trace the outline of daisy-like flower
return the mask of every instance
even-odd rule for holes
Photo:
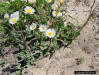
[[[53,11],[52,13],[53,17],[58,17],[62,16],[62,13],[61,13],[57,11]]]
[[[12,18],[15,17],[19,17],[19,11],[14,12],[13,15],[12,13],[10,17]]]
[[[13,18],[12,17],[9,21],[10,24],[14,24],[18,22],[17,21],[20,19],[17,17]]]
[[[37,26],[35,23],[32,23],[30,26],[30,30],[35,30]]]
[[[10,24],[14,24],[17,23],[18,19],[19,21],[19,11],[17,11],[12,14],[11,15],[9,21]]]
[[[29,3],[36,3],[36,0],[28,0]]]
[[[43,32],[47,30],[47,26],[45,25],[41,25],[39,28],[40,31]]]
[[[55,37],[56,33],[57,32],[53,29],[48,29],[47,31],[46,29],[45,35],[49,37],[50,38],[51,38]]]
[[[45,0],[48,2],[46,3],[51,3],[53,1],[51,0]]]
[[[4,16],[5,20],[7,18],[9,18],[9,14],[7,13],[5,13]]]
[[[53,3],[55,4],[52,4],[51,8],[54,10],[56,10],[58,7],[57,3]]]
[[[35,10],[35,9],[29,6],[25,6],[27,7],[24,9],[26,14],[34,14]]]

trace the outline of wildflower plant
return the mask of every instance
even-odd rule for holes
[[[49,55],[51,56],[56,50],[63,46],[65,46],[65,47],[72,43],[72,39],[73,40],[79,35],[79,31],[77,31],[75,26],[69,22],[65,25],[64,24],[65,21],[64,20],[62,16],[63,16],[62,11],[64,11],[60,9],[61,2],[58,6],[59,3],[54,0],[10,0],[7,2],[0,2],[0,19],[4,21],[0,22],[0,50],[2,54],[2,48],[7,46],[14,45],[12,46],[18,49],[18,52],[15,54],[17,58],[17,64],[13,65],[13,67],[17,70],[15,71],[21,70],[24,68],[30,66],[28,65],[33,65],[36,60],[42,57],[45,57]],[[62,2],[64,0],[59,0]],[[6,39],[3,41],[1,40]],[[4,19],[3,17],[4,15]],[[2,33],[2,37],[1,35]]]

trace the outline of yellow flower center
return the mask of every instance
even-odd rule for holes
[[[32,13],[32,10],[31,9],[27,9],[28,14],[29,13]]]
[[[46,27],[42,27],[42,30],[46,29],[44,28]]]
[[[15,22],[14,23],[18,20],[15,18],[11,20],[13,21],[11,22]]]
[[[48,35],[51,36],[53,35],[53,32],[49,32]]]
[[[51,0],[48,0],[49,3]]]
[[[62,2],[63,4],[64,0],[59,0],[61,4]]]
[[[56,16],[60,13],[56,11],[55,14]]]
[[[32,25],[32,29],[35,29],[37,27],[33,26]]]

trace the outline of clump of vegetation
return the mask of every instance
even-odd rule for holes
[[[0,16],[1,20],[0,25],[0,51],[2,54],[2,48],[5,47],[12,45],[14,46],[12,47],[18,48],[18,52],[15,54],[17,58],[17,62],[11,67],[16,71],[20,71],[20,72],[25,68],[31,65],[32,65],[36,64],[34,62],[41,57],[45,57],[49,55],[51,56],[56,50],[63,46],[67,46],[72,43],[72,39],[73,41],[79,34],[79,30],[77,30],[77,27],[76,27],[72,24],[69,22],[65,24],[64,22],[62,11],[64,11],[60,9],[61,4],[62,6],[63,0],[56,1],[54,0],[12,0],[10,1],[4,2],[0,2]]]
[[[85,60],[84,57],[79,57],[75,60],[77,60],[77,65],[83,64],[84,60]]]

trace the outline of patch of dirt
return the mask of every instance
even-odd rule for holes
[[[95,75],[99,75],[99,44],[98,46],[99,42],[99,13],[98,15],[99,9],[99,4],[94,13],[95,14],[98,16],[94,16],[97,18],[92,19],[89,22],[84,28],[81,32],[79,37],[75,40],[73,42],[69,47],[64,49],[65,48],[62,48],[54,54],[54,55],[49,61],[49,58],[45,58],[41,60],[37,61],[37,65],[34,67],[32,67],[25,70],[28,72],[26,75],[42,75],[43,72],[43,75],[75,75],[74,72],[75,71],[97,71],[97,74]],[[67,20],[77,25],[78,24],[77,21],[78,20],[81,25],[86,21],[88,17],[90,12],[89,12],[91,5],[92,7],[93,1],[94,0],[72,0],[66,5],[69,6],[65,8],[67,12],[66,15],[68,15]],[[79,57],[84,57],[84,60],[82,64],[77,65],[77,60],[75,60]],[[97,3],[96,4],[97,6]],[[38,71],[35,71],[36,70]]]
[[[76,38],[70,46],[66,48],[62,48],[56,52],[50,60],[49,61],[49,57],[41,59],[43,60],[37,60],[37,64],[36,66],[32,66],[26,69],[24,74],[22,75],[75,75],[74,72],[75,71],[97,71],[97,74],[95,75],[99,75],[99,4],[95,3],[95,5],[98,5],[94,13],[95,17],[94,15],[95,18],[91,19],[81,32],[79,37]],[[76,25],[78,25],[78,23],[81,25],[86,21],[88,17],[90,12],[89,13],[90,8],[93,3],[93,0],[72,0],[64,7],[66,10],[66,14],[64,14],[69,16],[65,17],[71,22],[75,24]],[[0,60],[6,60],[8,64],[6,64],[3,68],[4,68],[3,72],[5,72],[6,73],[2,74],[2,68],[1,66],[0,69],[1,71],[0,75],[6,75],[11,75],[6,69],[7,66],[11,65],[11,63],[15,62],[15,59],[13,54],[9,54],[6,58],[5,56],[4,59],[0,58]],[[77,64],[78,62],[76,59],[79,57],[83,57],[84,59],[82,63],[81,64]],[[78,20],[79,22],[77,22]],[[11,74],[13,75],[15,74]]]

